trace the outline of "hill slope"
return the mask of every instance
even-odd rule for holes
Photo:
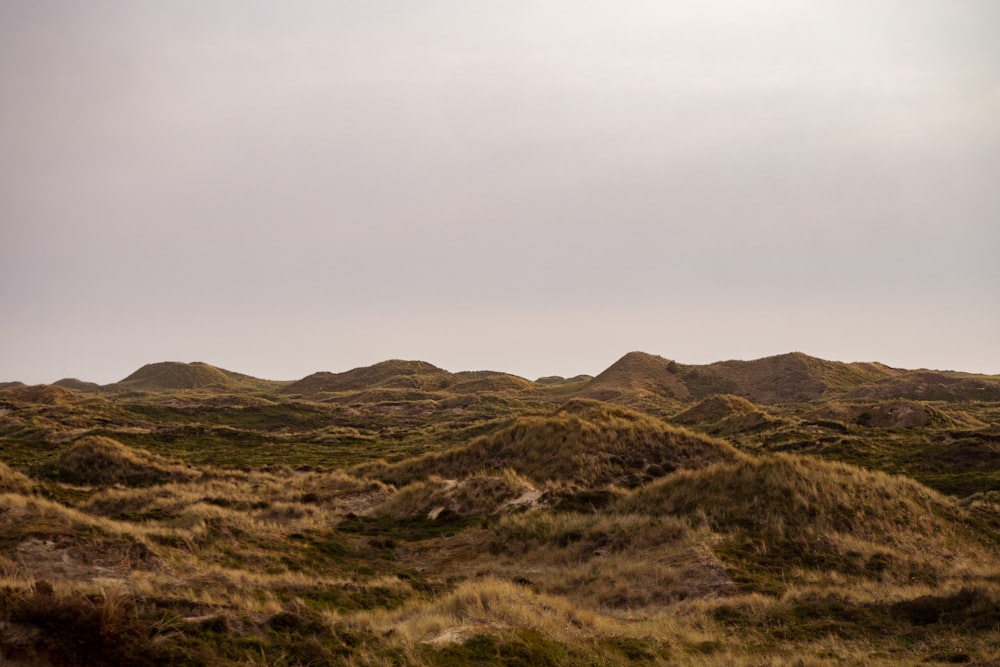
[[[689,402],[715,394],[733,394],[764,405],[808,402],[837,396],[860,399],[910,398],[920,400],[1000,400],[1000,378],[949,372],[900,370],[876,363],[848,363],[824,360],[797,352],[768,357],[750,361],[731,360],[702,365],[680,364],[662,357],[641,352],[630,352],[581,388],[578,396],[636,406],[651,402],[669,405],[671,401]]]
[[[428,391],[446,388],[455,382],[455,375],[423,361],[388,360],[370,366],[357,368],[341,373],[317,372],[289,385],[282,390],[284,394],[312,395],[324,392],[354,392],[380,388],[416,389]]]
[[[578,394],[582,397],[627,404],[641,402],[644,398],[685,400],[690,398],[691,391],[677,374],[679,368],[676,363],[662,357],[642,352],[630,352],[595,377],[582,388]]]
[[[972,515],[955,501],[908,478],[893,476],[849,465],[810,458],[779,454],[722,464],[699,470],[683,471],[643,487],[619,503],[619,511],[644,511],[673,516],[704,517],[713,531],[729,535],[729,542],[718,550],[750,589],[775,592],[789,585],[795,571],[839,571],[845,575],[867,577],[904,584],[917,580],[932,584],[962,563],[996,563],[994,538],[973,520]]]
[[[519,418],[511,425],[492,434],[475,439],[465,446],[408,460],[373,472],[381,479],[398,484],[434,475],[449,478],[465,477],[479,471],[499,471],[510,469],[536,483],[558,481],[590,486],[613,484],[633,486],[682,468],[700,468],[715,462],[736,460],[740,456],[729,444],[670,425],[662,421],[622,407],[615,407],[595,401],[576,399],[549,416]]]

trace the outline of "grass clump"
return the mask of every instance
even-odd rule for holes
[[[529,507],[542,496],[542,491],[512,470],[506,470],[497,475],[479,474],[460,480],[446,480],[433,475],[426,481],[415,482],[405,487],[373,511],[380,515],[391,515],[399,517],[426,516],[436,516],[444,511],[460,516],[487,516],[504,510]]]
[[[6,618],[20,630],[19,637],[4,647],[4,655],[16,664],[53,664],[76,666],[93,665],[127,665],[139,667],[152,667],[165,664],[210,665],[214,662],[212,652],[199,641],[190,641],[172,629],[163,615],[156,610],[145,607],[133,597],[125,595],[58,593],[46,581],[36,583],[28,593],[8,589],[0,593]]]
[[[569,664],[569,653],[565,646],[533,630],[505,631],[498,636],[477,633],[460,643],[446,645],[440,648],[425,645],[423,652],[430,665],[444,667],[464,667],[468,665],[499,666],[521,666],[556,667]]]
[[[989,537],[974,527],[971,516],[954,501],[911,480],[847,465],[788,455],[771,455],[694,471],[683,471],[639,490],[619,503],[618,509],[686,516],[726,537],[715,549],[732,568],[733,577],[751,589],[776,593],[788,587],[796,570],[835,571],[854,577],[907,582],[916,579],[932,583],[962,563],[994,562]]]
[[[129,486],[146,486],[181,480],[188,480],[201,476],[200,472],[173,460],[128,447],[110,438],[99,436],[86,436],[78,440],[58,457],[54,472],[60,480],[73,484],[104,485],[123,484]]]
[[[32,492],[35,486],[33,481],[25,475],[11,469],[4,463],[0,462],[0,493],[14,493],[27,494]]]

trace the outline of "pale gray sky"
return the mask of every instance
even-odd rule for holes
[[[825,358],[1000,373],[1000,2],[993,0],[634,0],[374,0],[363,2],[307,0],[1,0],[0,5],[0,381],[50,382],[67,375],[104,383],[120,379],[147,361],[199,360],[262,377],[291,380],[317,370],[339,371],[389,358],[422,359],[451,370],[491,368],[526,375],[596,373],[634,348],[692,363],[801,351]]]

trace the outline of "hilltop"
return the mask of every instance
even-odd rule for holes
[[[828,361],[797,352],[747,361],[732,360],[700,365],[684,364],[658,355],[631,351],[597,375],[549,376],[532,381],[500,371],[447,371],[425,361],[393,359],[341,372],[319,371],[296,380],[275,381],[264,380],[199,362],[162,362],[147,364],[117,383],[102,386],[70,377],[55,382],[51,385],[78,391],[167,391],[184,389],[230,393],[272,393],[309,398],[328,398],[381,390],[408,390],[440,398],[441,393],[529,393],[548,390],[563,397],[590,398],[663,413],[675,411],[680,405],[722,394],[738,396],[760,405],[794,404],[837,398],[848,400],[881,400],[908,399],[920,401],[1000,400],[1000,376],[943,371],[897,369],[880,363]],[[0,383],[0,390],[25,386],[19,382]]]
[[[105,389],[124,390],[156,391],[190,389],[206,389],[220,391],[258,391],[275,389],[282,383],[275,383],[219,368],[202,362],[183,363],[179,362],[160,362],[145,365],[119,382],[104,387]]]
[[[356,391],[378,388],[394,388],[428,390],[443,389],[455,383],[456,377],[452,374],[423,361],[389,360],[366,367],[361,367],[341,373],[317,372],[289,385],[281,391],[286,394],[312,395],[326,392],[333,393],[337,392]]]

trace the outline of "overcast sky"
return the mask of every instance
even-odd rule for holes
[[[835,360],[1000,373],[1000,3],[993,0],[561,0],[170,0],[1,0],[0,5],[0,381],[49,382],[68,376],[104,383],[119,380],[146,362],[198,360],[268,379],[294,379],[318,370],[341,371],[390,358],[422,359],[453,371],[490,368],[530,377],[600,372],[628,350],[643,350],[690,364],[798,351]]]

